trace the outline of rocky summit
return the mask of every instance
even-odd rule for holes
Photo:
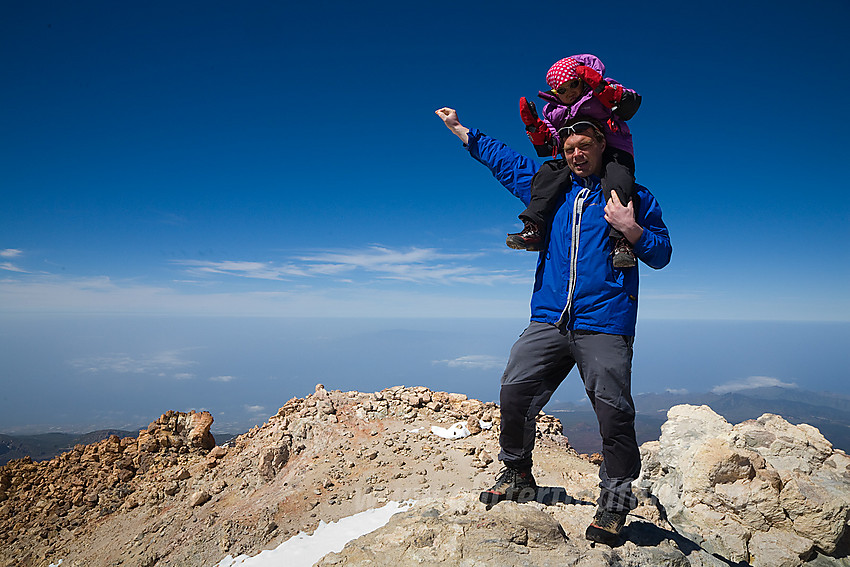
[[[213,566],[227,555],[254,554],[277,546],[299,532],[312,532],[321,520],[329,522],[393,501],[415,500],[415,506],[392,517],[387,525],[350,543],[339,553],[327,554],[318,565],[548,565],[709,566],[748,565],[793,566],[850,565],[850,458],[833,448],[812,426],[792,425],[773,414],[732,426],[706,406],[672,407],[660,439],[642,446],[643,474],[636,484],[641,505],[630,514],[620,542],[613,547],[590,544],[582,535],[595,510],[599,456],[580,455],[570,448],[557,419],[540,414],[533,472],[541,488],[535,501],[519,504],[505,501],[489,509],[477,501],[479,491],[490,486],[499,470],[498,455],[499,414],[497,405],[420,387],[396,387],[373,393],[330,391],[319,385],[310,396],[289,400],[268,422],[219,447],[209,431],[214,418],[208,413],[167,412],[134,438],[114,438],[76,448],[49,461],[14,460],[0,469],[0,566],[45,566],[62,561],[62,566],[116,565],[147,566]]]

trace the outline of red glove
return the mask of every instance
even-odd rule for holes
[[[576,74],[587,84],[591,87],[594,96],[608,108],[613,110],[620,102],[623,95],[623,87],[619,85],[613,85],[604,80],[602,76],[596,71],[588,66],[581,65],[575,68]]]
[[[590,67],[584,65],[580,65],[575,68],[575,74],[593,89],[596,89],[603,81],[603,77],[595,70]]]
[[[520,97],[520,112],[521,118],[526,127],[527,134],[533,145],[537,146],[547,144],[551,138],[551,134],[547,126],[538,116],[535,105],[532,101],[528,101],[525,97]]]
[[[594,89],[593,95],[605,106],[610,109],[615,109],[619,104],[622,98],[624,90],[621,85],[612,85],[604,82],[599,86],[604,85],[601,89]]]

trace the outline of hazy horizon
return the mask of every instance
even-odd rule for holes
[[[319,382],[332,389],[370,392],[401,384],[462,393],[486,401],[498,401],[499,380],[511,346],[528,321],[520,319],[283,319],[279,318],[66,316],[4,317],[0,324],[0,368],[6,385],[0,395],[0,433],[85,432],[106,428],[125,429],[142,428],[168,410],[208,410],[214,415],[214,431],[239,432],[264,422],[290,398],[308,396]],[[642,320],[638,326],[633,367],[633,393],[741,391],[766,385],[850,394],[848,342],[850,323]],[[586,397],[575,369],[554,395],[552,402],[580,402]]]

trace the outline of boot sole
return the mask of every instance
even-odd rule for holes
[[[592,525],[587,528],[585,535],[587,540],[612,546],[620,539],[620,533],[614,534]]]
[[[506,500],[514,501],[520,503],[530,502],[536,499],[536,489],[526,488],[519,491],[503,494],[486,491],[481,492],[479,496],[479,501],[486,505],[493,505]]]
[[[523,250],[535,252],[538,252],[542,250],[542,246],[541,248],[540,245],[530,245],[530,246],[523,242],[515,240],[506,239],[506,245],[510,248],[518,250]]]
[[[526,250],[527,248],[525,243],[519,239],[513,239],[509,237],[506,240],[506,245],[510,248],[518,250]]]

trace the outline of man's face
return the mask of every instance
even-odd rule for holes
[[[593,135],[592,131],[571,134],[564,142],[564,152],[568,165],[573,172],[580,177],[586,177],[592,175],[600,176],[602,165],[602,154],[605,148],[605,141],[597,141]]]

